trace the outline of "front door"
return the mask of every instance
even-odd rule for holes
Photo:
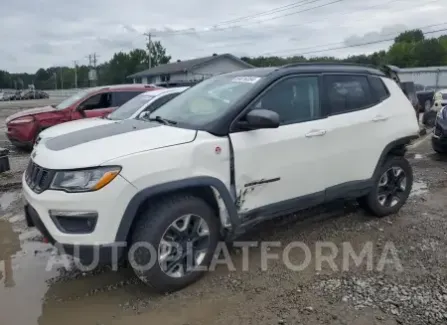
[[[319,203],[324,199],[325,179],[321,176],[328,162],[325,148],[326,138],[327,119],[322,118],[320,102],[319,76],[294,76],[284,78],[271,85],[248,109],[269,109],[278,113],[281,119],[281,125],[275,129],[264,129],[232,132],[230,136],[234,152],[235,181],[238,200],[239,212],[243,214],[255,212],[259,208],[268,214],[283,210],[292,209],[298,205],[302,207]]]
[[[79,105],[77,109],[72,111],[72,120],[84,118],[101,117],[106,115],[113,110],[112,103],[112,94],[108,92],[103,93],[95,94],[85,100]]]

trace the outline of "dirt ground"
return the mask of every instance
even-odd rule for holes
[[[242,238],[251,241],[280,241],[283,248],[271,248],[269,253],[281,253],[288,243],[299,240],[312,249],[311,264],[302,271],[290,270],[281,259],[269,260],[267,271],[263,271],[260,247],[250,249],[248,270],[243,270],[241,249],[233,249],[229,252],[237,270],[231,272],[224,265],[210,272],[199,282],[177,293],[163,296],[151,293],[133,275],[130,269],[124,268],[116,272],[105,268],[86,273],[79,272],[75,268],[46,270],[47,262],[54,252],[50,245],[42,243],[38,231],[26,227],[23,214],[20,189],[2,191],[0,198],[2,212],[0,218],[0,325],[80,325],[158,324],[175,325],[223,324],[227,325],[307,324],[363,325],[384,324],[447,324],[447,160],[432,153],[428,137],[415,144],[408,154],[414,170],[415,180],[411,197],[399,214],[381,219],[371,218],[351,204],[306,218],[301,215],[288,217],[264,224]],[[349,264],[349,268],[344,268],[342,249],[347,241],[358,253],[367,245],[373,245],[372,270],[364,265]],[[318,241],[330,241],[340,250],[335,259],[335,269],[324,263],[321,270],[316,269],[314,246]],[[389,247],[394,247],[398,262],[387,264],[380,270],[382,256]],[[290,252],[290,260],[297,264],[305,258],[303,250],[295,249]]]

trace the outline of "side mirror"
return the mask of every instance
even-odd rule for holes
[[[86,109],[85,105],[81,104],[82,105],[77,106],[75,110],[76,111],[80,113],[84,118],[86,115],[84,110]]]
[[[245,117],[245,121],[240,121],[239,126],[245,129],[255,129],[274,128],[278,128],[280,124],[280,118],[279,114],[273,111],[265,109],[254,109],[247,113]]]

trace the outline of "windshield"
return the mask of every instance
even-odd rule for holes
[[[219,75],[206,80],[192,87],[166,103],[149,116],[154,119],[156,116],[179,123],[184,123],[199,128],[204,125],[217,119],[227,112],[235,102],[244,96],[262,78],[251,76]]]
[[[106,117],[109,119],[116,120],[121,120],[129,118],[135,113],[143,106],[153,99],[155,97],[149,93],[151,92],[146,92],[136,96],[119,107]]]
[[[79,100],[83,98],[88,94],[89,94],[91,90],[83,90],[85,91],[81,91],[70,97],[66,99],[56,106],[55,108],[60,110],[65,109],[77,102]]]

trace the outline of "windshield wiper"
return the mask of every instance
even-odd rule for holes
[[[167,125],[175,125],[178,123],[175,121],[171,120],[162,118],[161,116],[156,116],[155,118],[149,117],[146,118],[147,121],[153,121],[161,123]]]

